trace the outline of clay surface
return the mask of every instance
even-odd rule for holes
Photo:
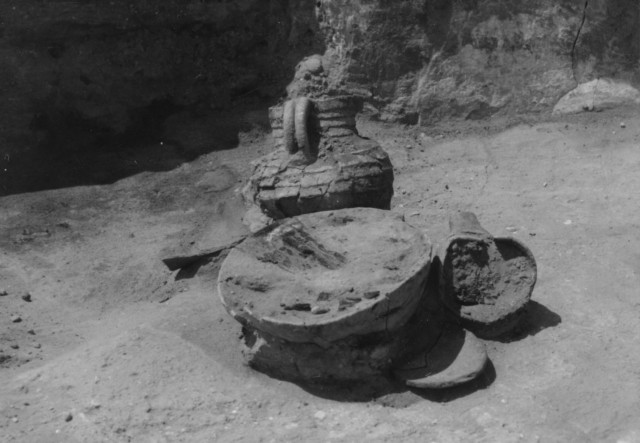
[[[459,220],[450,222],[453,232],[446,249],[442,274],[443,300],[446,306],[460,317],[462,324],[483,337],[500,335],[513,327],[529,300],[535,284],[537,269],[533,256],[526,246],[512,238],[493,238],[479,224],[473,214],[463,213],[454,217]]]
[[[378,332],[392,333],[406,323],[413,314],[422,294],[431,262],[431,245],[422,233],[387,211],[365,208],[356,208],[305,215],[277,223],[242,242],[228,256],[222,266],[218,281],[220,297],[229,313],[241,322],[253,328],[292,342],[310,342],[323,343],[342,339],[354,334],[368,334]]]

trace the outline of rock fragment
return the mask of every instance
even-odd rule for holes
[[[640,91],[627,82],[606,78],[599,78],[580,84],[561,98],[554,107],[553,111],[553,115],[577,113],[597,109],[605,109],[627,104],[640,104]]]

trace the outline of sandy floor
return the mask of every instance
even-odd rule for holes
[[[104,186],[80,186],[0,198],[0,289],[8,292],[0,298],[0,440],[22,442],[366,441],[639,442],[640,438],[640,128],[637,109],[624,109],[564,118],[560,121],[472,127],[460,124],[424,129],[361,123],[361,133],[379,141],[389,153],[396,170],[393,211],[404,214],[408,222],[424,230],[434,243],[442,243],[447,233],[447,214],[460,209],[475,211],[484,227],[495,235],[513,235],[528,244],[538,261],[538,280],[530,312],[511,339],[486,342],[492,363],[481,380],[460,388],[434,393],[399,388],[384,391],[312,390],[270,378],[243,366],[237,347],[239,326],[227,315],[217,297],[215,283],[217,259],[180,273],[170,271],[161,260],[169,256],[221,246],[243,236],[242,209],[234,197],[249,171],[248,161],[269,151],[269,136],[240,136],[237,148],[209,153],[169,171],[141,173]]]

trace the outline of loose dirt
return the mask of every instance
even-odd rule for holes
[[[436,242],[444,242],[448,233],[447,220],[451,211],[473,211],[492,235],[517,237],[531,248],[538,264],[538,280],[528,312],[513,335],[486,343],[491,362],[481,379],[457,388],[433,392],[398,387],[381,389],[311,389],[267,377],[244,366],[238,349],[240,326],[220,304],[214,276],[225,251],[172,272],[161,261],[173,254],[218,247],[245,235],[240,220],[243,210],[236,198],[249,173],[249,161],[269,152],[272,141],[268,133],[237,133],[238,147],[204,154],[167,172],[142,172],[108,185],[82,186],[6,196],[0,199],[0,289],[8,292],[0,298],[0,440],[21,442],[326,441],[479,441],[524,442],[640,441],[640,245],[638,211],[640,204],[640,127],[637,108],[571,116],[555,121],[490,122],[485,124],[456,123],[421,129],[360,121],[359,132],[379,142],[389,154],[396,171],[392,209]],[[31,293],[31,303],[21,297]]]

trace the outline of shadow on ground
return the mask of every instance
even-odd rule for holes
[[[461,385],[443,389],[419,389],[407,387],[404,382],[389,378],[381,378],[360,383],[324,385],[298,384],[301,388],[315,396],[336,401],[347,402],[369,402],[373,401],[388,407],[402,408],[409,406],[424,399],[441,403],[446,403],[487,388],[495,381],[496,377],[495,369],[490,359],[483,372],[475,379]]]
[[[495,339],[495,340],[503,343],[507,343],[520,340],[530,336],[534,336],[543,330],[549,328],[554,327],[560,324],[562,320],[560,315],[552,311],[545,306],[538,302],[531,300],[528,305],[525,312],[518,325],[509,333]]]

